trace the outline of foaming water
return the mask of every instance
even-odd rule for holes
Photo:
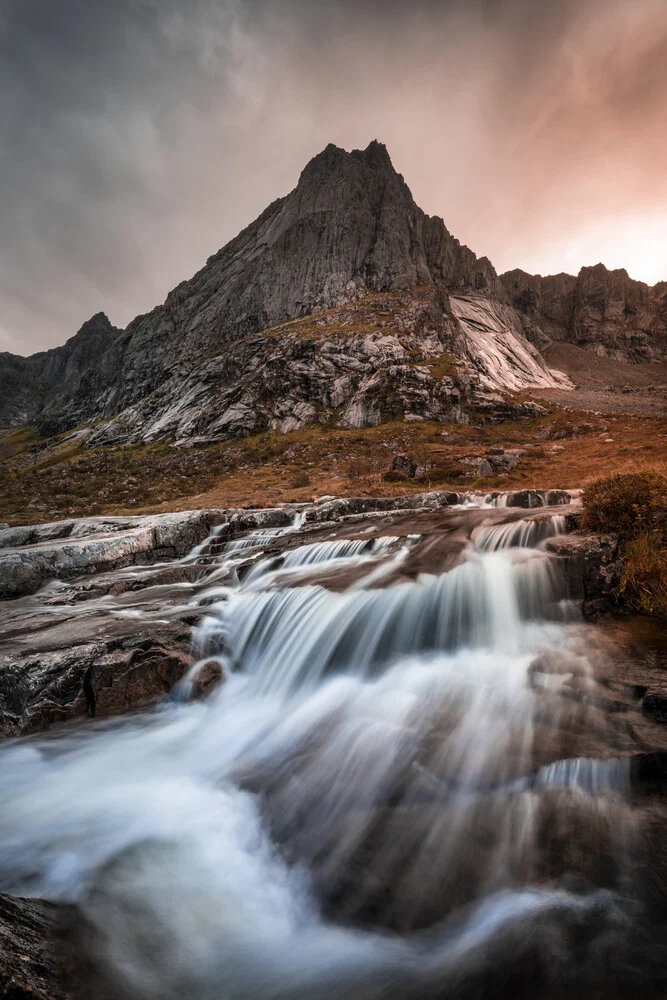
[[[530,522],[513,522],[501,536],[484,534],[466,562],[447,573],[389,587],[331,592],[320,586],[276,586],[269,559],[256,563],[254,585],[228,585],[195,636],[196,654],[221,660],[228,679],[206,702],[168,703],[136,717],[0,747],[0,891],[74,902],[85,919],[80,932],[94,979],[89,995],[147,1000],[229,998],[491,996],[497,983],[515,983],[515,995],[539,996],[556,985],[624,976],[628,950],[635,947],[628,845],[632,838],[631,773],[617,729],[598,709],[594,674],[577,633],[558,618],[563,586],[552,559],[532,546],[546,536]],[[282,557],[281,570],[367,559],[370,577],[405,557],[398,538],[337,540],[295,548]],[[276,529],[260,529],[243,539],[263,543],[277,536]],[[232,562],[243,549],[234,545],[223,558]],[[563,525],[545,521],[552,534]]]

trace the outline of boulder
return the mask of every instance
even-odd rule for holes
[[[540,507],[545,505],[543,491],[533,490],[526,489],[507,494],[506,507],[517,507],[531,509],[535,507]]]
[[[392,462],[392,471],[400,473],[409,478],[414,478],[417,471],[417,463],[407,454],[403,453],[395,456]]]
[[[566,578],[569,596],[582,602],[582,610],[587,617],[601,613],[607,613],[617,608],[615,593],[623,574],[623,565],[618,538],[614,535],[587,534],[577,531],[569,534],[554,536],[545,543],[546,550],[559,558]]]

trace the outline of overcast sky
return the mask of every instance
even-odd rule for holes
[[[451,232],[502,271],[516,266],[539,273],[572,272],[600,260],[651,283],[667,277],[667,0],[256,0],[0,0],[0,348],[24,354],[64,342],[92,314],[103,309],[119,327],[158,303],[275,198],[291,190],[307,160],[331,141],[350,149],[383,140],[423,209],[442,216]]]

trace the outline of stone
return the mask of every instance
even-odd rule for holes
[[[189,666],[190,630],[184,626],[152,623],[148,627],[131,619],[109,620],[107,616],[87,617],[83,631],[76,618],[33,635],[28,630],[24,640],[8,638],[3,640],[3,651],[0,657],[0,737],[17,736],[80,717],[103,718],[120,714],[167,696]]]
[[[192,697],[198,699],[207,697],[224,682],[226,678],[224,670],[221,663],[215,659],[209,659],[202,662],[198,667],[192,679]]]
[[[0,894],[0,996],[5,1000],[65,1000],[72,995],[65,985],[52,943],[59,912],[57,907],[44,901],[12,898]]]
[[[546,493],[545,501],[547,506],[552,506],[572,503],[573,495],[568,491],[564,490],[549,490]]]
[[[395,456],[392,462],[392,470],[402,474],[408,478],[414,478],[417,470],[417,463],[406,454],[400,454]]]
[[[544,506],[544,498],[541,492],[536,490],[522,490],[508,494],[506,505],[509,507],[531,508]]]
[[[467,474],[470,476],[478,475],[479,476],[493,475],[494,468],[488,459],[483,457],[465,457],[460,460],[461,464],[471,467],[474,471]]]
[[[618,538],[613,535],[584,534],[578,530],[566,535],[554,536],[546,541],[545,549],[560,559],[566,577],[568,592],[571,598],[581,601],[584,614],[593,617],[598,614],[617,610],[617,603],[614,594],[621,580],[623,572],[623,562]]]

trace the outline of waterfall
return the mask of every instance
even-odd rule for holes
[[[564,515],[552,515],[546,518],[534,519],[523,519],[499,525],[485,526],[476,529],[473,535],[476,547],[481,551],[490,552],[500,549],[515,547],[526,548],[535,548],[543,541],[555,535],[562,534],[566,531],[566,519]]]
[[[321,567],[329,562],[345,560],[352,561],[362,556],[380,555],[397,546],[401,539],[395,536],[383,536],[378,538],[356,540],[342,539],[330,540],[299,546],[274,559],[261,560],[250,571],[243,582],[247,585],[254,582],[270,572],[291,570],[304,568]]]
[[[425,574],[381,588],[391,570],[403,567],[408,543],[397,536],[315,541],[258,560],[244,581],[224,584],[193,638],[196,655],[220,660],[227,680],[204,702],[169,702],[129,718],[0,745],[0,891],[75,903],[85,918],[90,972],[119,996],[147,1000],[241,1000],[245,998],[382,998],[492,996],[495,983],[517,982],[517,996],[549,997],[575,980],[582,987],[625,975],[632,923],[640,909],[633,890],[630,856],[634,824],[627,730],[608,712],[593,668],[591,627],[560,620],[563,585],[556,561],[536,546],[566,528],[561,516],[478,527],[466,561],[440,576]],[[340,592],[279,575],[350,564],[368,565],[364,580]],[[261,528],[224,544],[219,573],[239,563],[239,555],[279,539],[288,529]]]

